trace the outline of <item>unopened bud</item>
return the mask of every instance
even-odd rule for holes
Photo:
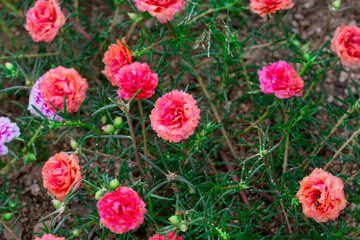
[[[77,141],[73,140],[71,140],[71,146],[73,150],[77,150],[79,147],[79,145]]]
[[[75,237],[79,237],[80,235],[80,230],[79,229],[75,229],[72,231],[72,235]]]
[[[24,157],[24,164],[27,164],[29,162],[35,162],[36,158],[35,154],[31,153],[27,153]]]
[[[32,83],[30,79],[26,79],[25,82],[25,86],[31,86],[32,84]]]
[[[55,208],[59,210],[62,206],[62,202],[58,200],[52,200],[52,203]]]
[[[110,181],[110,185],[109,183],[110,187],[110,189],[113,190],[117,189],[120,185],[119,181],[116,179],[112,179],[114,180]]]
[[[174,215],[172,216],[168,219],[172,225],[177,226],[181,223],[181,217],[177,215]]]
[[[18,206],[17,205],[15,202],[11,201],[9,201],[8,204],[10,208],[14,209]]]
[[[184,222],[185,223],[181,223],[179,226],[179,228],[182,232],[186,232],[188,229],[188,224]]]
[[[340,8],[341,4],[341,0],[336,0],[332,3],[332,7],[337,10],[338,9]]]
[[[130,20],[135,21],[137,20],[138,16],[137,14],[133,13],[128,13],[128,15],[130,19]]]
[[[262,150],[261,153],[262,157],[264,157],[268,155],[269,154],[268,150]]]
[[[7,222],[10,221],[11,217],[12,218],[13,213],[5,213],[2,218],[3,220],[3,221]]]
[[[104,124],[106,124],[108,119],[106,115],[102,115],[101,118],[101,122]]]
[[[15,68],[14,64],[10,63],[11,62],[7,62],[6,61],[5,66],[6,69],[11,71],[12,70]]]
[[[205,131],[203,130],[200,132],[200,136],[203,137],[205,136]]]
[[[105,133],[109,134],[113,134],[115,130],[114,126],[110,124],[109,125],[103,126],[102,129]]]
[[[98,200],[99,200],[99,198],[103,196],[105,193],[106,192],[102,189],[101,189],[97,191],[95,195],[95,199]]]
[[[113,123],[113,124],[117,129],[121,129],[123,125],[124,122],[122,117],[117,116],[114,120]]]

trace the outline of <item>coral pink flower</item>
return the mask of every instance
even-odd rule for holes
[[[266,16],[268,14],[274,13],[279,10],[284,10],[291,9],[294,5],[295,4],[291,1],[293,0],[251,0],[250,4],[250,8],[254,13],[258,14],[262,17]]]
[[[119,187],[113,192],[107,192],[104,196],[100,198],[97,204],[98,212],[100,216],[100,223],[114,233],[121,234],[137,228],[142,224],[144,219],[144,215],[146,211],[144,202],[137,192],[130,188],[126,187]]]
[[[259,78],[261,91],[266,94],[270,94],[274,93],[276,97],[281,98],[289,98],[293,96],[302,96],[302,90],[304,86],[304,83],[301,77],[299,77],[294,69],[291,65],[284,61],[278,61],[280,62],[271,63],[267,66],[264,66],[262,70],[258,70],[258,74]]]
[[[11,122],[11,121],[9,118],[5,117],[0,117],[0,155],[6,155],[8,152],[8,148],[5,144],[6,142],[10,142],[15,138],[20,136],[20,130],[16,123]]]
[[[337,55],[340,59],[343,65],[350,67],[354,65],[356,66],[360,66],[360,28],[353,25],[349,26],[344,25],[337,28],[334,35],[333,39],[331,41],[331,48]]]
[[[106,77],[115,87],[116,83],[113,82],[114,77],[122,67],[131,63],[132,63],[132,59],[131,52],[127,47],[127,46],[122,44],[118,39],[115,44],[110,44],[110,45],[107,51],[105,52],[103,60],[102,60],[105,65],[105,69],[102,72]],[[123,43],[126,44],[125,37],[122,40]]]
[[[344,185],[341,179],[321,169],[316,168],[311,174],[303,179],[300,183],[300,189],[296,195],[303,208],[303,212],[305,216],[312,218],[317,222],[325,222],[330,219],[335,221],[335,218],[339,216],[340,211],[346,207],[346,202],[343,189]]]
[[[39,41],[49,42],[53,40],[56,36],[58,34],[59,30],[64,24],[66,20],[64,15],[61,10],[57,1],[58,0],[48,0],[50,1],[42,0],[36,0],[34,7],[30,8],[26,14],[26,21],[25,28],[29,33],[32,38],[34,42],[41,42]]]
[[[57,237],[51,234],[47,234],[45,232],[41,238],[37,237],[35,237],[35,240],[65,240],[65,238],[63,237]]]
[[[174,231],[170,233],[165,235],[167,238],[167,239],[164,237],[158,234],[156,234],[148,239],[149,240],[168,240],[166,239],[173,240],[182,240],[182,237],[178,236],[175,239],[176,231]]]
[[[42,173],[44,188],[48,189],[59,201],[63,201],[65,197],[74,184],[76,184],[72,191],[77,189],[80,185],[81,179],[80,181],[81,176],[79,162],[78,157],[74,154],[69,155],[64,152],[60,152],[51,157],[45,164],[42,169]]]
[[[185,1],[183,0],[134,0],[137,7],[139,11],[143,12],[147,12],[154,17],[156,17],[159,22],[161,23],[165,23],[174,19],[174,17],[175,13],[180,12],[181,8],[185,5]]]
[[[126,100],[130,100],[137,91],[142,88],[142,90],[136,95],[135,99],[146,99],[151,97],[155,93],[155,89],[158,84],[158,75],[150,70],[149,66],[145,63],[142,64],[137,62],[122,67],[115,76],[113,81],[119,88],[117,92],[120,98],[122,98]]]
[[[54,107],[62,110],[64,109],[64,95],[66,95],[66,110],[69,112],[76,112],[80,107],[86,96],[86,91],[89,86],[86,79],[82,78],[76,70],[72,68],[69,69],[61,66],[50,70],[42,76],[42,80],[39,85],[40,93],[42,98],[48,107],[56,113],[56,109]]]
[[[199,122],[200,116],[200,110],[197,106],[197,103],[192,96],[182,91],[174,90],[159,98],[155,103],[155,107],[152,111],[150,117],[152,127],[159,137],[170,142],[178,142],[184,139],[189,138],[193,133]]]

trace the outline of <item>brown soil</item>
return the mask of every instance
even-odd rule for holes
[[[22,239],[33,239],[32,232],[40,232],[39,227],[39,219],[52,212],[54,209],[50,202],[51,198],[47,195],[45,190],[42,186],[41,170],[42,166],[46,159],[37,159],[37,164],[31,163],[24,166],[21,160],[16,165],[18,171],[12,171],[8,176],[8,183],[21,189],[21,193],[19,204],[30,204],[22,209],[22,213],[16,214],[17,216],[21,216],[20,225],[23,230]],[[326,1],[313,1],[294,0],[296,6],[289,15],[289,22],[303,38],[309,38],[310,46],[315,46],[319,39],[327,17]],[[343,72],[338,76],[334,73],[330,73],[326,79],[328,95],[328,101],[342,107],[342,103],[334,98],[335,96],[346,99],[348,95],[346,87],[351,85],[351,80],[360,85],[360,73],[358,69],[352,69],[350,73]],[[353,8],[335,14],[329,29],[330,33],[334,32],[335,28],[340,25],[345,24],[349,25],[359,23],[360,19],[360,2],[351,0],[343,0],[342,6],[353,6]],[[26,103],[28,98],[16,96],[0,97],[0,115],[15,118],[19,116],[21,111],[12,100],[18,101]],[[83,13],[90,13],[89,17],[96,18],[100,13],[104,13],[102,20],[113,14],[103,2],[94,0],[88,1],[84,5]],[[69,142],[66,138],[58,143],[49,144],[47,147],[54,153],[64,150],[70,150]],[[252,14],[254,21],[251,23],[255,29],[264,24],[267,21]],[[248,104],[244,103],[236,111],[237,114],[247,115],[251,110]],[[248,63],[258,63],[258,56],[262,54],[261,50],[253,52],[253,55],[247,57]],[[353,163],[344,174],[350,175],[359,169],[359,164]],[[11,30],[15,37],[19,37],[27,33],[20,27]],[[238,152],[241,158],[247,157],[247,148],[239,148]],[[333,172],[341,172],[341,166],[336,164],[332,168]],[[229,95],[234,100],[237,96],[239,92],[237,88],[237,92],[230,91]],[[128,40],[129,46],[137,41],[134,34],[133,39]],[[6,35],[0,31],[0,39],[6,39]],[[355,184],[349,187],[358,191]],[[4,177],[0,177],[0,186],[4,180]],[[249,142],[253,141],[253,136],[249,136]],[[327,153],[323,152],[323,157],[329,157]],[[257,195],[252,195],[253,200],[256,201]],[[109,170],[102,166],[101,171]],[[4,7],[0,2],[0,10]],[[1,240],[8,236],[0,236]],[[323,121],[328,121],[325,115]],[[330,36],[327,36],[325,40],[329,40]],[[101,25],[96,29],[102,29]],[[125,20],[120,17],[119,21]],[[5,161],[2,156],[0,160]],[[350,208],[355,208],[351,204]],[[7,44],[5,40],[5,49]],[[114,35],[111,39],[115,39]]]

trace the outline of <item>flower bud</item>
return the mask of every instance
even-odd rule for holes
[[[114,120],[113,123],[113,124],[117,129],[121,129],[123,125],[124,122],[122,117],[117,116]]]
[[[203,137],[206,135],[204,130],[203,129],[200,133],[200,136]]]
[[[102,129],[105,133],[110,134],[114,133],[115,129],[113,125],[109,124],[110,125],[103,126]]]
[[[181,217],[177,215],[174,215],[172,216],[168,219],[172,225],[177,226],[181,223]]]
[[[184,222],[179,225],[179,229],[183,232],[186,232],[188,229],[188,223]]]
[[[79,237],[80,235],[80,230],[79,229],[75,229],[72,231],[72,235],[75,237]]]
[[[261,153],[262,157],[264,157],[268,155],[269,154],[268,150],[262,150]]]
[[[52,203],[54,207],[58,210],[62,207],[62,202],[58,200],[52,200]]]
[[[31,153],[27,153],[24,157],[24,164],[27,164],[29,162],[35,162],[36,158],[35,154]]]
[[[15,202],[11,201],[9,201],[8,204],[10,208],[14,209],[18,206],[17,205]]]
[[[5,68],[10,71],[14,69],[15,68],[14,64],[10,63],[11,62],[6,62],[5,64]]]
[[[107,116],[106,115],[102,115],[101,118],[101,122],[104,124],[106,124],[108,120]]]
[[[95,195],[95,199],[97,200],[101,199],[99,198],[102,197],[105,193],[106,192],[102,189],[101,189],[97,191]]]
[[[113,190],[117,189],[120,185],[119,181],[116,179],[112,179],[114,180],[110,181],[110,185],[109,183],[110,187],[110,189]]]
[[[133,13],[128,13],[128,15],[130,19],[130,20],[135,21],[137,20],[138,16],[137,14]]]
[[[341,0],[336,0],[332,3],[332,7],[337,10],[340,8],[341,4]]]
[[[4,213],[2,217],[3,221],[7,222],[10,221],[11,217],[12,218],[13,213],[5,213],[5,215]]]
[[[71,140],[71,146],[73,150],[77,150],[79,147],[79,145],[77,141],[73,140]]]
[[[311,54],[310,54],[306,52],[304,54],[304,58],[305,58],[308,63],[312,58]]]
[[[32,84],[32,83],[30,79],[26,79],[25,82],[25,86],[31,86]]]

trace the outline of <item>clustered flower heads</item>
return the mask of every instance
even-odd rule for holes
[[[107,192],[104,196],[100,198],[97,204],[98,212],[100,216],[100,223],[114,233],[121,234],[137,228],[142,224],[144,219],[144,215],[146,211],[144,202],[137,192],[130,188],[126,187],[119,187],[113,192]]]
[[[0,117],[0,155],[6,155],[8,152],[8,148],[5,144],[5,143],[10,142],[15,138],[20,136],[20,130],[16,123],[11,122],[11,121],[9,118],[5,117]]]
[[[37,0],[32,8],[29,9],[26,14],[26,21],[25,28],[29,33],[32,38],[34,42],[42,42],[40,41],[48,42],[52,41],[58,33],[60,28],[64,25],[66,20],[64,15],[61,10],[59,4],[56,0]]]
[[[175,13],[180,12],[181,8],[185,5],[185,0],[134,0],[137,7],[139,11],[144,12],[149,12],[149,14],[156,18],[160,23],[165,23],[174,19],[174,17]]]
[[[251,0],[250,5],[250,9],[255,13],[260,15],[261,17],[265,17],[266,15],[274,13],[279,10],[285,10],[293,8],[294,4],[291,0]]]
[[[334,220],[339,216],[340,211],[346,207],[346,201],[343,189],[344,185],[341,179],[321,169],[316,168],[311,174],[303,179],[300,183],[300,189],[296,195],[303,208],[303,212],[305,216],[312,218],[317,222],[325,222],[329,220],[329,219]]]
[[[127,48],[125,39],[124,37],[121,42],[118,40],[116,40],[116,44],[110,44],[107,51],[105,53],[102,61],[105,65],[105,69],[102,72],[110,82],[111,82],[113,86],[117,85],[114,81],[115,76],[122,67],[124,66],[132,63],[132,58],[131,51]]]
[[[278,62],[271,63],[267,66],[264,66],[262,70],[258,70],[258,74],[259,78],[261,91],[267,94],[275,94],[276,97],[281,98],[289,98],[293,96],[302,96],[302,90],[304,86],[303,80],[299,77],[294,69],[291,65],[284,61],[280,61]]]
[[[334,36],[331,41],[331,48],[337,55],[340,59],[342,64],[348,67],[355,66],[360,66],[360,28],[353,25],[349,26],[343,25],[336,29]]]
[[[191,95],[179,90],[174,90],[159,98],[155,103],[155,107],[152,111],[150,115],[151,125],[154,130],[158,136],[170,142],[179,142],[184,139],[189,138],[193,133],[199,122],[200,116],[200,110],[197,106],[197,102]]]
[[[35,240],[65,240],[65,238],[63,237],[58,237],[54,235],[50,234],[48,234],[44,233],[41,238],[37,237],[35,237]]]
[[[165,239],[165,237],[158,234],[156,234],[148,239],[149,240],[182,240],[182,237],[178,235],[175,239],[176,233],[176,231],[174,231],[165,235],[166,237]]]
[[[69,155],[64,152],[60,152],[51,157],[45,164],[42,170],[42,174],[44,187],[50,191],[54,195],[57,200],[63,201],[68,193],[72,187],[74,192],[80,185],[80,181],[81,175],[78,157],[74,154]]]

